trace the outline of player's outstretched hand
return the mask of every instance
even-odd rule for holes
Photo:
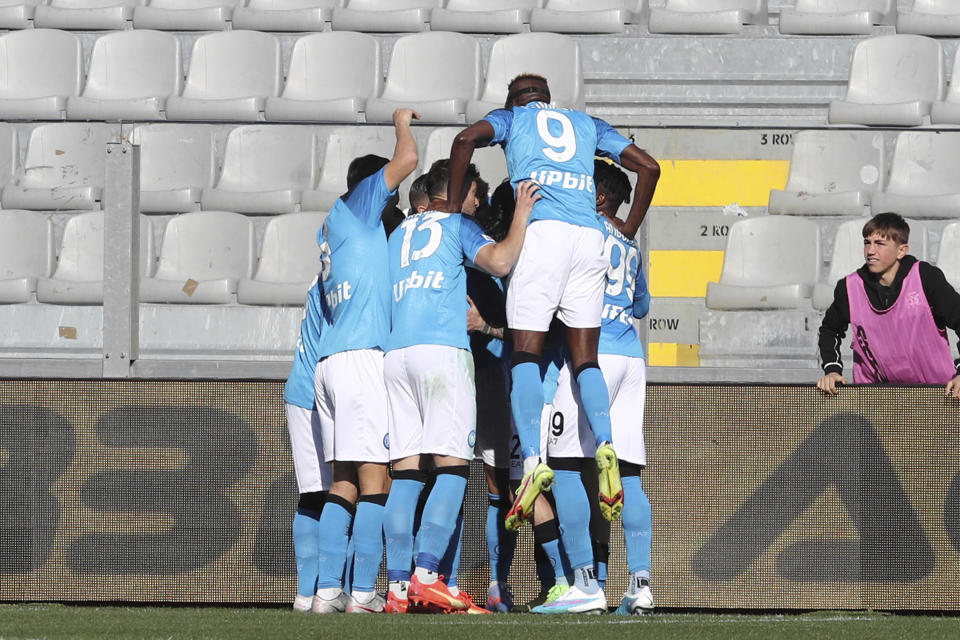
[[[542,195],[537,193],[541,186],[531,181],[524,181],[517,184],[516,199],[516,203],[514,215],[519,216],[524,220],[528,219],[534,204],[537,200],[541,199]]]
[[[846,385],[847,381],[840,373],[832,372],[825,375],[819,379],[816,386],[822,393],[830,395],[838,395],[838,384]]]
[[[946,396],[951,396],[954,398],[960,398],[960,375],[957,375],[948,382],[945,389]]]
[[[395,127],[404,126],[408,126],[412,120],[416,120],[420,119],[420,114],[409,108],[401,108],[394,111],[393,120]]]
[[[486,324],[470,296],[467,296],[468,305],[467,316],[467,328],[468,332],[475,331],[481,331]]]

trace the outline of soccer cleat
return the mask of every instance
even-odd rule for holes
[[[297,594],[293,603],[293,610],[301,612],[307,612],[311,611],[313,600],[313,596],[304,596]]]
[[[600,614],[607,611],[607,603],[602,589],[598,589],[595,593],[591,594],[586,593],[576,586],[571,586],[561,595],[551,602],[533,608],[531,612],[539,614],[555,614],[578,613]]]
[[[614,613],[618,615],[643,615],[652,612],[655,606],[653,597],[649,586],[643,585],[640,590],[632,594],[628,591],[623,596],[619,606]]]
[[[384,613],[397,614],[403,614],[407,613],[409,605],[409,600],[406,598],[401,598],[392,592],[388,592],[384,609]]]
[[[491,612],[484,608],[477,606],[473,601],[471,596],[466,592],[461,589],[456,597],[457,597],[467,604],[467,608],[455,613],[470,614],[490,614]]]
[[[505,519],[505,528],[510,531],[517,531],[532,515],[534,502],[542,492],[550,490],[554,481],[554,472],[545,463],[541,463],[523,477],[514,502]]]
[[[602,515],[609,521],[615,521],[620,519],[623,508],[623,491],[616,454],[611,444],[605,443],[598,447],[595,455],[599,478],[599,504]]]
[[[346,610],[349,613],[381,613],[385,611],[386,599],[378,593],[374,592],[373,596],[366,602],[360,602],[352,593],[349,598],[349,603]]]
[[[350,602],[350,596],[342,591],[338,595],[331,599],[327,600],[316,594],[313,599],[312,612],[320,614],[333,613],[341,613],[345,612]]]
[[[421,583],[417,576],[413,574],[407,596],[411,603],[420,606],[433,605],[447,612],[460,611],[465,611],[468,607],[467,603],[460,598],[451,594],[447,586],[443,581],[443,576],[433,583],[427,584]]]
[[[512,593],[507,585],[496,582],[491,582],[489,588],[486,609],[492,612],[499,613],[505,613],[509,612],[514,608],[513,597]]]
[[[542,590],[537,597],[527,603],[514,606],[511,611],[515,613],[529,613],[535,608],[545,604],[549,604],[553,602],[570,588],[568,584],[555,584],[547,590]]]

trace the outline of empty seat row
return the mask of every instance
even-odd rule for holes
[[[219,304],[236,302],[263,305],[300,305],[320,266],[317,235],[326,213],[293,213],[271,219],[265,229],[258,259],[252,220],[234,212],[211,211],[177,215],[166,224],[158,258],[155,253],[150,220],[140,219],[140,301],[156,303]],[[22,210],[0,211],[0,303],[28,303],[34,298],[42,303],[95,305],[103,303],[104,212],[98,211],[74,215],[65,224],[59,255],[54,252],[52,221],[47,215]]]
[[[220,209],[253,214],[274,214],[306,210],[327,210],[346,189],[346,172],[351,159],[371,152],[390,158],[396,145],[393,130],[387,127],[348,127],[336,129],[322,138],[313,127],[294,125],[244,125],[228,132],[222,162],[218,162],[213,132],[208,126],[159,123],[134,127],[130,142],[140,146],[140,212],[145,213],[189,212],[201,209]],[[0,201],[6,209],[56,210],[99,209],[104,186],[106,145],[117,140],[116,128],[102,123],[55,123],[36,126],[30,133],[23,167],[19,167],[19,144],[14,126],[0,124]],[[427,136],[421,155],[421,169],[426,170],[435,160],[447,157],[457,128],[437,128]],[[477,149],[474,160],[485,179],[494,186],[508,175],[503,154],[498,148]],[[401,187],[401,199],[405,202],[409,181]]]
[[[960,132],[905,131],[897,135],[888,180],[884,142],[881,134],[869,132],[811,130],[796,133],[786,189],[770,191],[769,213],[808,215],[863,215],[869,208],[874,214],[890,211],[917,218],[960,218]]]
[[[400,38],[393,47],[389,71],[384,82],[379,45],[372,36],[350,32],[329,32],[301,37],[294,43],[285,84],[281,48],[276,36],[256,31],[236,31],[203,35],[195,40],[185,82],[180,41],[174,35],[158,31],[121,31],[100,36],[93,45],[85,87],[83,83],[83,54],[79,38],[65,31],[40,29],[8,33],[0,41],[0,119],[148,120],[307,121],[363,121],[390,122],[394,108],[408,106],[419,110],[422,122],[460,123],[478,118],[505,102],[507,82],[521,72],[539,73],[550,79],[553,99],[560,104],[583,108],[583,78],[579,44],[573,38],[552,34],[518,34],[494,42],[484,76],[479,41],[471,36],[453,33],[422,33]]]

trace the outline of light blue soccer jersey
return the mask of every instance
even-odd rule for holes
[[[312,409],[315,402],[314,372],[319,358],[320,337],[326,330],[328,326],[322,312],[322,289],[317,277],[315,279],[307,294],[301,326],[292,368],[284,387],[284,402],[307,409]]]
[[[520,181],[532,180],[541,185],[540,193],[542,197],[534,206],[529,221],[549,219],[559,220],[580,226],[597,228],[595,194],[593,179],[594,156],[601,155],[619,162],[621,151],[632,143],[608,124],[581,111],[559,108],[540,102],[510,109],[496,109],[484,117],[493,126],[495,134],[491,143],[504,145],[510,179],[515,188]]]
[[[467,302],[465,262],[473,262],[480,248],[494,242],[471,217],[436,211],[427,211],[407,218],[389,238],[389,258],[392,299],[392,328],[386,350],[393,350],[420,344],[445,345],[469,350],[469,338],[466,326]]]
[[[321,336],[320,359],[343,351],[385,347],[390,330],[390,279],[385,231],[381,219],[382,211],[394,193],[388,190],[382,170],[364,179],[345,197],[337,200],[326,220],[318,238],[320,244],[324,298],[324,313],[331,327]]]
[[[605,236],[604,253],[608,263],[607,276],[598,353],[644,358],[643,346],[632,320],[645,316],[649,308],[650,296],[642,269],[642,263],[636,240],[626,237],[603,216],[597,215]]]

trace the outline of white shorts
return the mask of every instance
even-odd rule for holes
[[[384,374],[390,411],[389,429],[390,459],[395,460],[419,454],[438,454],[471,460],[476,442],[476,407],[472,355],[468,350],[439,345],[415,345],[387,352],[384,361]]]
[[[285,402],[286,414],[295,474],[299,493],[316,492],[329,490],[332,484],[332,472],[330,466],[323,458],[323,447],[319,415],[315,408],[307,409]]]
[[[608,260],[603,256],[604,236],[600,230],[553,220],[538,220],[528,226],[521,253],[509,279],[506,297],[506,314],[508,326],[513,329],[537,331],[547,331],[554,315],[567,327],[578,328],[600,327]]]
[[[321,425],[325,461],[387,463],[389,459],[387,440],[388,410],[383,375],[384,354],[380,349],[348,350],[329,356],[318,363],[315,373],[316,403]]]
[[[522,466],[520,452],[519,439],[512,419],[509,396],[509,372],[507,363],[500,363],[496,366],[485,366],[475,370],[475,380],[477,416],[476,432],[477,436],[475,455],[481,458],[486,465],[500,469],[512,469],[515,465],[519,470]],[[522,472],[517,478],[522,477]]]
[[[599,354],[599,363],[610,394],[610,414],[613,443],[618,459],[638,465],[646,465],[643,424],[646,384],[644,359],[619,355]],[[595,456],[595,438],[580,404],[579,390],[567,362],[561,370],[548,427],[547,451],[549,456],[578,458]]]

